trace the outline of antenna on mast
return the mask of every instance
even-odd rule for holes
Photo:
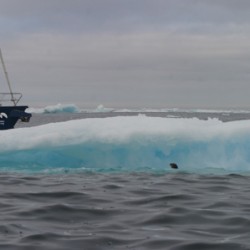
[[[0,57],[4,72],[5,76],[9,89],[11,97],[11,100],[13,103],[15,107],[17,103],[15,98],[14,97],[14,96],[10,83],[7,71],[5,65],[2,54],[1,49],[0,50]]]

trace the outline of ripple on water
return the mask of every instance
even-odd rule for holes
[[[244,177],[231,175],[217,177],[181,174],[152,175],[148,174],[110,174],[80,174],[27,176],[6,174],[0,177],[0,222],[0,249],[15,250],[26,249],[48,249],[52,250],[61,249],[167,249],[175,250],[199,249],[250,249],[249,231],[250,227],[250,216],[248,191],[250,187],[249,177]]]

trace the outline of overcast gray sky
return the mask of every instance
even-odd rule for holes
[[[24,97],[22,103],[32,107],[62,103],[73,103],[81,107],[95,107],[100,104],[109,107],[138,108],[142,107],[163,108],[175,107],[180,108],[250,108],[250,0],[42,0],[0,0],[0,45],[14,90],[23,92]],[[4,81],[1,73],[0,81]]]

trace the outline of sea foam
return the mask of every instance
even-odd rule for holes
[[[233,173],[250,173],[250,121],[239,121],[224,123],[216,119],[200,120],[196,118],[190,119],[182,119],[147,117],[142,115],[135,117],[120,117],[84,119],[43,125],[35,127],[15,129],[1,132],[0,157],[0,171],[53,172],[69,170],[113,172],[126,171],[132,172],[141,171],[150,171],[155,172],[176,171],[169,168],[169,163],[173,162],[177,163],[179,167],[178,171],[194,173],[216,173],[220,172]]]

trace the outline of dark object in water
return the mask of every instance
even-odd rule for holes
[[[25,109],[29,107],[27,106],[0,106],[0,130],[10,129],[14,128],[14,127],[18,120],[20,120],[23,122],[29,122],[30,118],[32,115],[30,114],[25,112]]]
[[[25,110],[29,107],[27,106],[21,106],[17,105],[20,100],[23,94],[19,93],[14,93],[12,90],[9,79],[8,75],[4,62],[1,50],[0,48],[0,59],[3,69],[4,73],[9,89],[9,93],[0,93],[0,130],[13,129],[18,120],[22,121],[23,122],[29,122],[30,119],[32,115],[30,113],[26,113]],[[8,104],[3,105],[2,102],[7,102]],[[11,101],[13,104],[13,106],[10,106]]]
[[[178,165],[175,163],[171,163],[169,164],[172,169],[178,169]]]

